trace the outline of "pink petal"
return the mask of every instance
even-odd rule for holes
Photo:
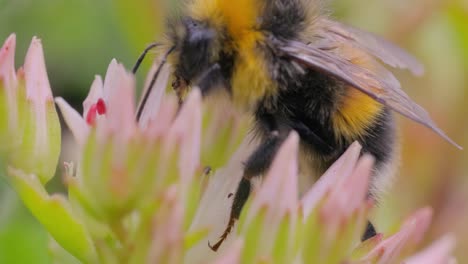
[[[313,186],[304,196],[301,202],[303,206],[304,213],[304,217],[307,218],[320,201],[323,199],[327,192],[333,189],[336,185],[338,181],[350,175],[355,167],[359,157],[362,147],[358,142],[354,142],[348,149],[325,173]]]
[[[405,222],[402,226],[412,225],[413,223],[417,223],[412,235],[411,236],[411,242],[415,245],[419,244],[423,239],[425,234],[429,228],[431,223],[433,212],[432,208],[427,207],[419,210],[411,216]]]
[[[250,210],[250,214],[255,214],[258,210],[266,205],[271,209],[271,221],[279,220],[288,212],[295,212],[298,206],[298,155],[299,137],[296,132],[292,132],[279,150],[263,183],[252,203],[252,210]]]
[[[179,160],[179,168],[183,183],[190,183],[191,180],[200,162],[200,153],[201,123],[202,119],[201,106],[202,102],[200,90],[196,89],[193,89],[180,112],[172,127],[169,131],[169,136],[173,139],[168,141],[168,144],[173,144],[174,140],[181,142],[181,147],[180,152],[181,156]]]
[[[139,123],[140,127],[144,128],[147,127],[150,121],[155,120],[156,117],[160,108],[161,102],[164,97],[164,95],[168,82],[170,75],[170,68],[168,64],[165,64],[161,70],[159,75],[145,104]],[[145,83],[145,91],[142,95],[143,97],[148,87],[149,89],[150,82],[159,65],[160,60],[156,60],[151,69],[147,79]]]
[[[120,139],[127,140],[132,136],[136,128],[135,118],[134,91],[135,82],[132,74],[127,72],[123,66],[124,65],[119,64],[114,60],[112,60],[109,66],[104,83],[104,103],[106,104],[107,112],[105,120],[105,128],[106,132],[103,136],[107,137],[106,134],[110,133],[116,136]]]
[[[367,199],[369,187],[370,180],[374,166],[375,161],[374,157],[368,155],[364,155],[359,161],[352,175],[348,178],[343,187],[347,192],[348,196],[345,200],[347,205],[346,207],[348,216],[349,215],[363,205],[363,204]]]
[[[167,96],[164,98],[164,102],[162,102],[160,109],[157,114],[157,117],[149,122],[146,129],[142,129],[148,137],[152,138],[156,138],[162,135],[167,131],[168,131],[171,126],[172,125],[177,114],[178,108],[178,99],[174,96]],[[140,127],[142,127],[142,123],[140,121]]]
[[[214,264],[236,264],[241,263],[241,257],[243,245],[243,241],[239,239],[234,242],[232,246],[230,246],[226,253],[225,253],[214,262]]]
[[[383,241],[370,252],[367,257],[368,259],[372,259],[380,254],[379,263],[392,263],[391,260],[393,260],[397,257],[404,246],[409,242],[413,243],[421,239],[421,237],[427,229],[429,225],[432,214],[432,210],[428,208],[423,208],[408,218],[403,225],[400,231],[396,234],[388,238]]]
[[[84,145],[85,142],[89,133],[89,127],[79,113],[67,103],[64,99],[59,97],[55,99],[56,104],[60,109],[64,118],[64,119],[72,133],[75,139],[80,146]]]
[[[52,101],[52,94],[49,81],[47,74],[44,57],[42,45],[40,39],[33,37],[32,41],[26,56],[25,61],[24,69],[26,82],[27,98],[29,99],[37,104],[44,104],[48,101]]]
[[[409,258],[402,263],[407,264],[451,264],[454,260],[452,256],[453,251],[455,247],[456,242],[455,237],[451,235],[448,235],[435,242],[430,246],[421,252]]]
[[[46,69],[42,45],[40,40],[33,36],[33,38],[25,59],[24,72],[25,75],[27,99],[31,101],[34,108],[36,127],[36,140],[35,138],[36,146],[35,151],[39,153],[48,149],[48,138],[47,115],[46,111],[48,111],[46,104],[52,101],[52,93],[49,82]]]
[[[164,259],[166,263],[181,263],[183,242],[183,229],[184,207],[178,195],[178,191],[176,186],[171,186],[164,195],[162,205],[158,208],[158,212],[153,217],[151,233],[153,234],[148,257],[146,263],[158,263],[158,260]]]
[[[328,198],[324,204],[321,211],[326,222],[342,219],[343,217],[348,218],[354,212],[365,204],[368,191],[369,183],[370,178],[374,163],[374,158],[365,154],[359,161],[351,175],[340,182],[336,183]]]
[[[7,39],[0,50],[0,79],[4,84],[8,90],[15,89],[17,84],[15,69],[15,60],[16,36],[15,34],[11,34]]]
[[[101,98],[103,98],[103,82],[101,76],[96,75],[91,87],[87,97],[83,103],[83,117],[86,117],[88,112],[92,105],[97,103],[96,102]]]
[[[14,60],[16,44],[16,38],[15,34],[11,34],[8,38],[0,50],[0,82],[4,82],[3,83],[6,93],[9,112],[9,128],[13,130],[17,127],[18,112],[17,107],[16,95],[17,83],[17,79],[15,71],[15,62]]]
[[[392,263],[399,255],[404,246],[409,238],[410,232],[407,231],[407,229],[403,229],[403,230],[380,243],[377,247],[372,250],[365,259],[371,260],[376,259],[379,261],[376,263]]]

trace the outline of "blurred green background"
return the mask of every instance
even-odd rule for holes
[[[147,44],[156,40],[160,34],[165,15],[176,12],[179,6],[178,1],[158,0],[0,0],[0,43],[12,32],[17,33],[17,66],[22,66],[25,53],[32,36],[38,36],[43,40],[49,76],[55,95],[64,97],[81,111],[81,104],[95,74],[104,74],[111,59],[115,57],[130,69],[138,56]],[[468,0],[375,0],[332,0],[330,8],[338,19],[379,34],[407,49],[426,65],[426,75],[420,79],[403,72],[396,72],[406,90],[416,102],[427,108],[439,125],[458,143],[468,149]],[[447,232],[454,232],[458,238],[457,256],[460,263],[468,263],[468,152],[455,149],[428,130],[407,120],[401,119],[402,165],[393,185],[375,213],[375,223],[380,231],[390,231],[405,217],[417,208],[429,205],[435,209],[434,220],[426,243]],[[47,235],[40,225],[33,219],[4,181],[0,179],[0,263],[51,263],[47,253],[48,243]],[[151,61],[147,60],[139,76],[140,83]],[[50,185],[50,189],[59,190],[60,181]],[[72,158],[64,151],[65,160]]]

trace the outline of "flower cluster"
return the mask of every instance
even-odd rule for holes
[[[14,64],[15,38],[12,34],[0,50],[0,137],[4,143],[1,150],[4,174],[25,204],[49,232],[53,243],[52,254],[58,263],[72,263],[74,257],[84,263],[356,263],[391,263],[424,264],[453,263],[454,238],[448,235],[416,255],[409,256],[422,240],[431,220],[432,211],[427,208],[419,210],[405,221],[397,233],[387,236],[380,234],[365,242],[359,243],[372,205],[366,196],[374,158],[360,155],[362,147],[356,142],[301,198],[298,192],[298,135],[293,131],[280,149],[270,169],[246,206],[236,229],[217,253],[211,251],[206,242],[216,240],[226,223],[234,191],[242,174],[242,162],[256,143],[250,138],[244,139],[246,121],[226,109],[211,105],[202,106],[200,93],[194,88],[181,109],[173,96],[164,94],[171,69],[164,67],[140,121],[135,121],[135,78],[115,60],[110,63],[105,79],[97,76],[83,105],[84,113],[78,113],[61,98],[54,99],[76,140],[78,162],[66,164],[65,181],[68,188],[67,196],[47,193],[44,186],[54,176],[60,148],[60,127],[48,80],[40,41],[34,37],[23,69],[15,71]],[[212,175],[204,171],[204,164],[218,168]]]

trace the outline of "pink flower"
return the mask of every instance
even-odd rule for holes
[[[454,249],[456,243],[455,238],[451,235],[446,235],[421,252],[407,259],[402,263],[407,264],[455,264],[456,262],[455,258],[452,256],[452,252]]]
[[[60,126],[53,102],[51,90],[46,70],[43,51],[40,40],[34,37],[27,52],[24,66],[16,74],[14,69],[15,35],[11,35],[0,50],[0,91],[2,100],[1,104],[7,107],[0,114],[8,122],[1,124],[3,137],[10,137],[12,140],[3,138],[10,150],[9,154],[11,166],[36,175],[40,178],[41,182],[45,183],[53,177],[60,152]]]
[[[8,110],[8,128],[10,131],[17,128],[17,118],[18,113],[17,104],[17,79],[15,71],[14,61],[16,44],[16,36],[13,34],[8,37],[3,46],[0,50],[0,85],[3,89],[2,94],[4,91],[6,98],[6,105]]]

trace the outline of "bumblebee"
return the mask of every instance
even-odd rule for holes
[[[397,112],[431,129],[444,139],[459,148],[434,122],[425,110],[410,99],[402,89],[398,80],[381,63],[397,68],[407,69],[417,75],[423,74],[423,67],[417,60],[396,46],[374,35],[332,20],[325,10],[321,0],[192,0],[186,4],[184,15],[168,22],[166,42],[160,44],[166,51],[161,67],[167,61],[173,66],[174,88],[180,97],[188,87],[199,87],[204,98],[223,90],[237,108],[252,116],[254,120],[253,129],[261,143],[245,162],[244,173],[235,194],[227,227],[217,243],[210,247],[216,251],[234,226],[252,189],[251,182],[252,178],[261,176],[269,167],[277,150],[292,130],[300,135],[300,170],[311,175],[320,175],[356,140],[363,146],[363,152],[373,155],[376,161],[369,196],[378,198],[381,182],[390,177],[389,168],[393,168],[398,155],[393,112]],[[369,237],[376,233],[370,224],[364,236]],[[151,89],[148,89],[138,113],[138,118]],[[153,78],[153,84],[157,77],[159,70]]]

